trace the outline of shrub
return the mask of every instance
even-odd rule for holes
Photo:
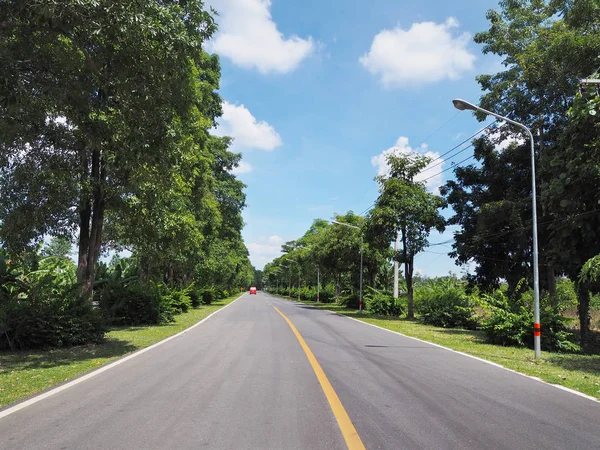
[[[172,322],[177,309],[173,309],[172,298],[169,294],[165,285],[139,284],[108,283],[95,296],[108,322],[115,325],[131,325],[158,324]]]
[[[559,281],[556,286],[556,293],[553,299],[549,295],[545,294],[541,300],[542,306],[551,306],[555,304],[559,312],[563,312],[569,309],[577,307],[578,302],[575,287],[575,283],[566,278]],[[533,292],[531,292],[532,300],[533,303]]]
[[[197,290],[196,289],[192,289],[189,294],[190,299],[192,308],[198,308],[201,304],[201,297]]]
[[[487,317],[480,327],[485,333],[488,342],[495,344],[509,346],[527,346],[533,349],[533,313],[521,298],[511,301],[501,292],[496,291],[494,295],[484,296],[484,304]],[[579,351],[579,347],[571,341],[573,334],[567,330],[566,320],[557,311],[547,308],[541,311],[540,318],[542,330],[542,349],[549,351],[574,352]]]
[[[227,298],[231,296],[230,292],[227,290],[223,290],[223,294],[224,298]]]
[[[101,313],[93,308],[90,303],[79,298],[77,290],[73,285],[76,268],[70,260],[52,257],[40,260],[38,270],[25,275],[0,258],[0,336],[0,349],[29,349],[55,347],[64,347],[102,342],[105,331],[105,326]]]
[[[353,293],[349,293],[345,295],[342,293],[338,300],[338,304],[346,308],[353,309],[359,309],[359,297],[357,294]]]
[[[320,293],[319,291],[320,302],[325,303],[333,303],[335,300],[335,286],[332,284],[326,284],[328,285],[321,286]]]
[[[191,299],[189,293],[188,289],[182,290],[173,289],[168,294],[167,292],[165,301],[170,302],[171,307],[175,314],[183,313],[187,312],[192,305]]]
[[[416,309],[425,323],[446,328],[465,328],[472,329],[476,327],[477,323],[475,318],[474,299],[470,296],[466,294],[463,283],[453,278],[430,280],[425,284],[418,287],[415,291],[415,303]]]
[[[398,317],[404,312],[401,304],[389,294],[378,292],[374,292],[366,296],[366,309],[373,314],[385,316],[393,316]]]
[[[206,287],[208,288],[203,288],[198,291],[199,294],[201,299],[202,304],[207,305],[209,305],[216,300],[216,296],[215,289],[211,287]]]

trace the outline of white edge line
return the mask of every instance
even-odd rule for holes
[[[600,400],[594,397],[564,386],[547,382],[538,377],[528,375],[505,367],[500,364],[462,352],[431,342],[414,337],[370,323],[333,311],[327,310],[333,312],[339,316],[370,326],[389,332],[411,339],[437,347],[484,363],[537,381],[547,385],[551,386],[587,399],[600,404]],[[294,303],[300,305],[306,305],[303,303],[291,300]]]
[[[0,419],[45,399],[60,392],[83,382],[127,361],[159,346],[188,332],[209,319],[214,315],[224,310],[233,304],[245,295],[244,293],[228,304],[210,314],[198,322],[174,335],[168,337],[162,340],[119,359],[111,363],[104,365],[97,369],[62,385],[17,404],[4,410],[0,411]]]

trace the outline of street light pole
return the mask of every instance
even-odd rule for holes
[[[399,233],[397,230],[394,248],[394,275],[393,296],[396,303],[399,294],[399,264],[396,257],[398,251],[399,237]]]
[[[317,281],[317,303],[320,303],[319,289],[320,287],[320,269],[318,266],[317,271],[317,276],[318,274]]]
[[[533,260],[534,278],[533,282],[534,286],[534,343],[535,359],[541,358],[541,333],[540,318],[539,295],[539,280],[538,257],[538,241],[537,218],[536,184],[535,177],[535,154],[533,134],[529,128],[522,124],[500,115],[484,109],[480,107],[460,99],[454,99],[453,103],[456,108],[462,111],[467,110],[479,111],[492,116],[516,126],[526,131],[530,140],[532,179],[532,210],[533,232]]]
[[[359,300],[359,312],[362,312],[363,308],[363,297],[362,293],[363,283],[363,236],[361,232],[360,258],[360,265]],[[360,227],[341,222],[335,221],[336,220],[331,220],[332,223],[345,226],[356,229],[360,230]]]

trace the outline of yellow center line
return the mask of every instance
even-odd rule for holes
[[[291,321],[276,307],[273,308],[283,317],[290,327],[298,340],[306,355],[324,392],[344,438],[347,446],[349,450],[364,450],[365,448],[353,424],[334,389],[325,374],[319,363],[301,335]]]

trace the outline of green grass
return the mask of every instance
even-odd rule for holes
[[[358,319],[362,321],[443,346],[491,361],[518,372],[537,377],[545,381],[574,389],[594,397],[600,400],[600,355],[574,354],[567,354],[542,352],[542,357],[538,362],[534,358],[533,350],[526,348],[506,347],[485,343],[483,332],[479,331],[441,328],[406,319],[376,316],[367,313],[359,314],[357,310],[348,309],[336,304],[325,304],[308,301],[302,302],[318,308],[329,310]]]
[[[184,330],[239,297],[240,293],[236,295],[190,311],[175,317],[175,322],[164,325],[114,328],[106,334],[106,341],[101,344],[43,351],[0,352],[0,407],[30,396],[104,365],[134,351],[141,349]]]

